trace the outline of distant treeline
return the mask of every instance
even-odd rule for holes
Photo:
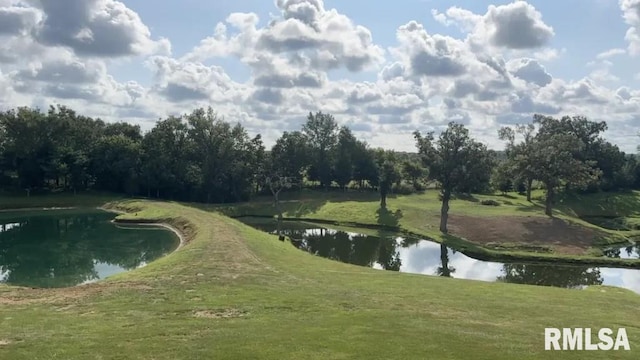
[[[247,200],[259,193],[271,193],[274,183],[286,179],[287,188],[303,187],[376,189],[385,197],[390,192],[408,193],[423,190],[430,180],[455,192],[530,190],[533,181],[539,182],[552,191],[601,191],[640,187],[640,168],[634,156],[628,156],[598,135],[607,127],[580,117],[557,119],[536,116],[532,125],[501,129],[500,137],[507,142],[506,151],[499,156],[482,146],[474,148],[478,155],[467,166],[451,166],[466,159],[446,156],[448,151],[458,151],[455,143],[448,144],[446,139],[416,133],[417,153],[402,153],[374,148],[356,137],[348,127],[338,125],[332,115],[320,112],[309,114],[306,122],[299,131],[284,132],[271,149],[266,149],[260,135],[251,137],[241,125],[226,122],[211,109],[198,109],[186,115],[159,120],[151,131],[143,133],[139,126],[126,123],[110,123],[80,115],[65,106],[56,106],[44,113],[38,109],[20,108],[0,113],[0,192],[38,192],[94,190],[185,201],[212,202],[231,202]],[[450,123],[449,133],[466,132],[462,125]],[[457,183],[449,187],[452,176]]]

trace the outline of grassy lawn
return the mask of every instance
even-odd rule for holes
[[[640,193],[636,192],[609,194],[600,194],[560,200],[553,220],[545,216],[542,203],[543,191],[536,191],[532,202],[527,202],[524,196],[515,193],[490,195],[475,195],[471,198],[452,200],[450,207],[450,235],[446,236],[439,233],[440,205],[436,191],[428,191],[424,194],[390,197],[387,211],[380,210],[376,193],[305,192],[288,194],[282,205],[286,217],[359,225],[383,226],[394,228],[445,243],[478,258],[508,261],[524,259],[532,261],[553,261],[558,259],[575,262],[621,266],[640,266],[640,262],[602,257],[602,249],[611,246],[622,246],[630,244],[640,231],[636,230],[622,231],[604,228],[582,218],[594,214],[605,216],[624,216],[629,225],[640,219],[634,217],[640,209]],[[230,216],[273,216],[276,211],[268,197],[251,203],[206,206],[194,205],[207,210],[219,211]],[[482,205],[482,200],[496,200],[500,206]]]
[[[41,196],[31,196],[0,193],[0,211],[4,210],[27,209],[67,207],[95,207],[104,204],[105,202],[123,198],[122,196],[112,194],[84,192],[76,195],[69,193],[60,193]]]
[[[67,289],[31,289],[0,286],[0,359],[419,359],[637,359],[640,348],[640,319],[634,315],[640,308],[640,296],[623,289],[604,287],[576,290],[497,283],[490,283],[381,271],[331,261],[305,253],[271,235],[256,230],[221,215],[178,204],[140,201],[123,201],[109,206],[129,212],[122,219],[160,221],[169,223],[183,232],[188,243],[174,253],[132,272],[117,275],[98,283]],[[545,327],[627,328],[632,351],[544,352],[543,334]],[[342,206],[346,217],[359,214],[352,207]],[[337,209],[316,210],[328,217]],[[406,202],[418,206],[420,202],[417,198]],[[463,208],[457,202],[452,211]],[[362,206],[374,206],[363,200]]]

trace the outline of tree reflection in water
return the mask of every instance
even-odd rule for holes
[[[322,257],[353,264],[390,270],[414,272],[445,277],[454,277],[513,283],[574,288],[591,285],[600,285],[605,283],[601,270],[596,267],[543,264],[507,264],[482,261],[471,258],[444,245],[418,238],[400,237],[392,233],[366,230],[376,235],[366,235],[359,233],[328,229],[318,225],[307,223],[291,221],[282,223],[283,234],[289,237],[297,248]],[[242,219],[248,224],[264,231],[275,233],[275,222],[271,220]],[[636,254],[636,247],[620,251]],[[402,270],[403,261],[407,262]]]
[[[600,269],[583,266],[555,266],[532,264],[503,264],[504,275],[498,277],[497,281],[502,281],[512,283],[546,286],[552,286],[568,288],[576,288],[589,285],[601,285],[603,281]]]
[[[284,222],[281,233],[290,238],[293,245],[300,249],[319,256],[347,263],[363,266],[372,267],[376,265],[386,270],[399,271],[401,266],[401,261],[397,249],[399,245],[395,237],[382,233],[377,236],[371,236],[343,231],[321,228],[316,225],[292,222]],[[251,225],[268,232],[276,233],[275,223],[270,221],[264,221],[260,223],[252,221]]]

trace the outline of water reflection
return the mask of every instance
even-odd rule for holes
[[[608,257],[616,258],[629,259],[636,259],[640,258],[640,250],[639,252],[640,245],[633,245],[624,247],[608,249],[603,251],[604,255]]]
[[[391,237],[372,237],[361,234],[322,228],[309,228],[302,224],[297,224],[289,222],[283,222],[281,233],[293,239],[292,243],[299,249],[327,258],[356,265],[374,267],[389,270],[398,271],[401,266],[401,261],[396,250],[397,244],[395,239]],[[277,230],[271,222],[264,222],[262,229],[276,234]]]
[[[403,272],[487,281],[497,281],[513,283],[570,288],[579,288],[590,285],[608,285],[624,287],[640,293],[640,270],[561,265],[502,263],[477,260],[437,243],[425,240],[400,237],[391,233],[377,232],[375,237],[352,232],[334,230],[307,223],[297,222],[282,222],[282,232],[291,238],[294,245],[302,250],[327,258],[358,265]],[[269,220],[250,218],[243,218],[243,222],[262,230],[275,233],[276,223]],[[621,251],[618,257],[622,257],[625,251]]]
[[[83,212],[75,211],[53,211],[37,213],[3,213],[0,218],[0,282],[16,285],[35,287],[65,287],[95,281],[110,275],[139,267],[175,249],[179,242],[174,234],[163,229],[141,228],[119,228],[110,222],[114,215],[101,211],[92,210]]]

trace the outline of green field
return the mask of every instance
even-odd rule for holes
[[[490,283],[381,271],[330,261],[299,251],[289,244],[221,215],[178,204],[141,201],[120,201],[106,207],[128,212],[122,220],[166,222],[181,230],[188,243],[181,249],[141,269],[117,275],[99,283],[64,289],[32,289],[0,286],[0,359],[372,359],[537,359],[636,358],[640,340],[640,322],[634,314],[640,309],[640,296],[627,290],[607,287],[590,287],[586,291],[497,283]],[[632,351],[545,352],[543,348],[544,327],[627,328]]]

